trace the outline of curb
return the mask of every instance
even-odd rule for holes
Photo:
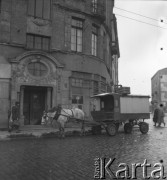
[[[24,139],[29,139],[36,138],[34,139],[43,138],[60,138],[59,133],[58,131],[54,132],[50,131],[52,132],[35,133],[37,132],[33,133],[34,132],[30,133],[16,133],[4,135],[2,137],[0,134],[0,141],[7,141],[19,139],[19,140]],[[78,137],[81,136],[80,133],[80,131],[74,130],[70,131],[65,132],[65,137],[78,136]],[[85,131],[85,135],[83,136],[86,136],[91,134],[93,133],[89,130],[87,131]]]

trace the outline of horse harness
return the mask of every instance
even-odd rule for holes
[[[70,109],[72,113],[72,115],[71,115],[66,112],[61,108],[59,109],[58,109],[53,119],[58,120],[58,119],[60,115],[68,118],[73,118],[74,117],[74,113],[72,109]],[[61,109],[64,113],[68,114],[67,115],[63,114],[61,114]]]
[[[59,115],[64,116],[68,118],[73,118],[74,117],[74,113],[72,109],[70,109],[72,113],[72,115],[70,115],[70,114],[66,112],[62,109],[67,115],[61,114]]]
[[[55,115],[53,118],[54,119],[57,121],[61,113],[62,108],[60,107],[58,107]]]
[[[63,110],[67,115],[59,114],[62,116],[64,116],[68,118],[68,120],[71,119],[75,120],[75,122],[79,122],[81,119],[76,118],[74,115],[74,113],[72,109],[68,109],[71,110],[72,114],[72,115],[69,114]]]

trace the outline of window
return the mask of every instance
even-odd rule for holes
[[[93,88],[93,94],[98,94],[99,92],[99,88],[100,76],[98,74],[94,74]]]
[[[80,79],[76,78],[72,78],[72,86],[75,87],[89,88],[90,88],[90,80]]]
[[[87,79],[90,80],[92,76],[90,73],[81,72],[73,71],[72,73],[72,77],[83,79]]]
[[[82,87],[83,85],[83,80],[81,79],[74,79],[73,77],[72,82],[72,86],[78,87]]]
[[[103,59],[106,63],[106,33],[104,31],[103,38]]]
[[[97,56],[97,43],[98,31],[98,27],[94,25],[92,27],[92,55]]]
[[[101,78],[101,92],[106,92],[106,78],[102,77]]]
[[[27,34],[27,48],[31,49],[35,49],[44,50],[48,51],[50,47],[50,37],[40,36],[32,34]]]
[[[31,75],[39,77],[44,76],[47,74],[47,68],[43,63],[39,62],[32,62],[28,64],[28,71]]]
[[[93,13],[96,13],[97,11],[97,0],[92,0],[92,9]]]
[[[39,18],[46,19],[50,19],[51,5],[51,0],[29,0],[28,3],[28,15],[33,16]]]
[[[79,19],[74,19],[73,17],[72,21],[71,32],[71,50],[74,51],[78,52],[82,52],[82,42],[83,26],[83,21]]]
[[[77,87],[90,88],[91,84],[90,82],[92,78],[92,75],[93,74],[80,72],[74,71],[72,73],[72,82],[71,84],[74,88],[74,86]]]
[[[99,88],[98,81],[94,81],[93,84],[93,94],[98,94],[99,92]]]
[[[86,88],[90,88],[90,80],[83,80],[83,87]]]
[[[83,104],[83,96],[79,95],[72,95],[72,104]]]

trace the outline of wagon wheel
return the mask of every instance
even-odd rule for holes
[[[144,122],[141,122],[139,127],[142,134],[146,134],[148,132],[149,128],[149,127],[148,123]]]
[[[113,136],[115,136],[117,132],[118,128],[117,127],[114,123],[110,123],[109,125],[108,123],[106,130],[108,134],[108,135]]]
[[[126,123],[124,126],[124,132],[128,134],[129,134],[133,131],[132,130],[133,127],[131,123]]]
[[[95,135],[101,134],[101,125],[97,125],[99,126],[93,126],[92,129],[92,134]]]

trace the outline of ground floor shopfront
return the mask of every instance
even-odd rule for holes
[[[28,125],[37,125],[41,124],[41,118],[44,110],[47,110],[57,105],[57,104],[61,104],[65,108],[80,107],[86,114],[86,116],[90,116],[90,112],[93,108],[93,104],[90,97],[94,94],[101,92],[106,92],[107,88],[107,85],[105,77],[92,71],[93,72],[84,72],[73,70],[70,68],[66,68],[53,56],[49,54],[42,52],[34,51],[30,51],[24,53],[21,55],[9,60],[9,64],[6,71],[4,67],[3,79],[0,73],[0,113],[0,129],[8,126],[9,113],[12,107],[17,100],[20,104],[20,120],[21,126]],[[10,72],[8,76],[4,76],[8,69],[9,73]]]

